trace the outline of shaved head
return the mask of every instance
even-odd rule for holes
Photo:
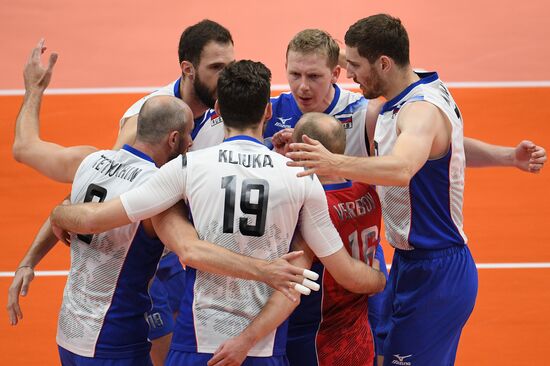
[[[156,96],[146,100],[139,112],[137,124],[137,134],[136,139],[143,142],[150,143],[159,143],[173,131],[177,131],[183,133],[187,124],[193,123],[193,116],[189,107],[181,99],[171,96]]]
[[[317,140],[332,153],[343,154],[346,146],[346,134],[341,122],[336,119],[332,116],[323,113],[315,112],[311,112],[303,115],[294,127],[293,138],[294,142],[302,142],[302,137],[304,134],[311,138]]]

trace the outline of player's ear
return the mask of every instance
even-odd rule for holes
[[[393,65],[393,61],[390,57],[382,55],[380,57],[378,61],[379,63],[380,71],[384,72],[388,72],[391,69]]]
[[[214,109],[216,113],[220,116],[221,116],[218,100],[215,101]],[[223,119],[223,116],[222,117]]]
[[[190,62],[185,60],[181,62],[180,66],[182,71],[182,76],[183,74],[184,78],[188,78],[192,79],[194,78],[195,70],[193,64]]]
[[[332,70],[331,77],[331,83],[334,84],[337,82],[341,71],[341,67],[342,66],[338,65]]]
[[[170,148],[173,148],[178,145],[179,137],[179,131],[172,131],[169,135],[168,141]]]
[[[264,114],[264,119],[265,121],[269,121],[272,117],[272,105],[270,101],[269,101],[266,106]]]

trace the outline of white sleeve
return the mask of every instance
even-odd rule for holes
[[[186,157],[181,155],[163,166],[144,184],[121,195],[120,198],[123,206],[129,219],[134,222],[146,219],[158,214],[169,208],[185,197],[185,187],[187,178],[185,162]]]
[[[318,258],[325,257],[335,253],[343,247],[343,243],[330,218],[326,196],[321,184],[316,176],[313,176],[313,180],[308,182],[309,192],[306,193],[306,198],[300,213],[299,226],[301,234],[309,246]],[[310,177],[303,178],[310,180]]]

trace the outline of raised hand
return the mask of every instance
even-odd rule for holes
[[[33,49],[25,66],[23,75],[24,75],[25,88],[28,92],[32,90],[42,92],[48,87],[51,79],[53,69],[58,57],[58,53],[52,53],[50,54],[47,67],[41,64],[41,56],[46,50],[44,39],[41,39]]]

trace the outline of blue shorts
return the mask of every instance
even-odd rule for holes
[[[369,321],[373,335],[375,347],[375,355],[381,355],[384,341],[384,336],[382,324],[382,319],[387,319],[391,312],[391,305],[388,301],[389,297],[389,286],[386,286],[382,292],[368,298],[368,315]],[[380,269],[384,274],[387,280],[388,278],[388,274],[382,246],[378,244],[375,254],[375,258],[380,261]]]
[[[155,277],[159,279],[163,284],[168,297],[169,305],[174,312],[178,312],[183,293],[185,292],[186,276],[186,272],[180,262],[178,257],[172,252],[165,256],[160,260],[158,269],[156,273]]]
[[[147,319],[150,328],[148,336],[149,340],[154,340],[173,332],[175,323],[173,318],[179,309],[180,304],[185,288],[185,279],[186,273],[177,256],[173,253],[169,253],[161,259],[153,281],[149,289],[149,293],[153,304],[151,311],[148,312]]]
[[[64,366],[152,366],[152,363],[149,354],[127,358],[114,359],[100,358],[86,357],[78,355],[58,346],[61,363]]]
[[[392,314],[382,323],[388,332],[384,342],[384,366],[401,365],[453,365],[461,332],[473,309],[477,295],[478,283],[477,269],[467,245],[439,250],[420,250],[406,251],[396,250],[387,286],[390,290],[389,295],[392,307]]]
[[[184,352],[171,349],[165,362],[165,366],[183,366],[187,365],[192,366],[206,366],[208,361],[213,357],[213,354],[205,353],[198,353]],[[260,357],[254,357],[248,356],[241,365],[244,366],[289,366],[288,360],[286,356]]]
[[[149,289],[149,292],[153,306],[151,310],[147,313],[147,321],[149,325],[149,330],[148,337],[150,340],[154,340],[173,332],[174,326],[174,317],[172,309],[169,304],[168,295],[164,285],[157,277],[155,277]]]

